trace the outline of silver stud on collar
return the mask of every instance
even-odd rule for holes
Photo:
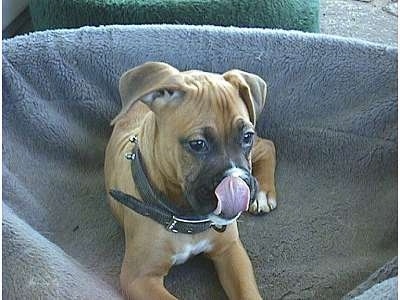
[[[130,160],[134,160],[135,158],[135,154],[133,153],[126,153],[125,156],[126,159]]]
[[[130,160],[134,160],[135,158],[135,153],[126,153],[125,156],[126,159]],[[137,144],[138,140],[136,135],[132,135],[134,136],[129,137],[129,141],[132,143],[133,143]]]
[[[138,140],[136,134],[135,136],[131,136],[129,139],[130,142],[133,143],[137,143]]]

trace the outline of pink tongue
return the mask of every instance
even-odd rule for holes
[[[214,214],[218,215],[221,213],[223,213],[225,217],[232,218],[240,212],[245,211],[249,208],[250,192],[249,188],[247,185],[242,179],[238,177],[229,176],[224,178],[216,188],[215,190],[215,194],[218,200],[217,208],[215,209]]]

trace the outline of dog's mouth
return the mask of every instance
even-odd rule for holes
[[[213,214],[221,217],[224,219],[232,219],[240,213],[248,210],[250,201],[250,189],[246,182],[242,178],[235,176],[227,176],[219,183],[214,192],[216,196],[217,200],[217,206],[213,213]]]
[[[186,198],[189,202],[193,210],[197,212],[201,215],[206,215],[210,220],[219,225],[226,225],[232,223],[239,217],[242,212],[247,211],[249,207],[254,200],[258,185],[256,180],[248,171],[242,170],[239,172],[230,173],[224,172],[222,176],[212,176],[211,182],[204,180],[197,180],[185,191],[192,191],[186,194]]]

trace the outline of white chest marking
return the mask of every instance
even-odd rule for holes
[[[179,252],[172,256],[172,261],[175,265],[184,263],[191,256],[199,254],[203,252],[212,250],[212,244],[207,240],[201,240],[203,241],[200,241],[196,244],[188,244],[181,248],[180,252]]]

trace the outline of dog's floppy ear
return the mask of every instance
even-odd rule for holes
[[[141,101],[150,107],[154,111],[159,106],[176,98],[182,94],[183,83],[179,71],[166,63],[156,62],[148,62],[129,70],[122,75],[119,82],[119,88],[122,104],[122,108],[119,114],[112,120],[111,125],[114,125],[137,101]]]
[[[241,96],[245,103],[249,112],[250,117],[250,121],[255,125],[257,118],[263,109],[266,101],[267,85],[265,81],[260,77],[254,74],[249,73],[239,70],[231,70],[223,74],[223,78],[238,88],[240,96]]]

